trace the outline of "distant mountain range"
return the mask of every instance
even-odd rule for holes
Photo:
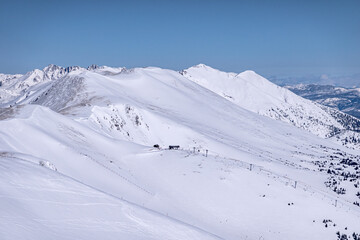
[[[342,75],[336,76],[324,74],[320,75],[297,76],[291,77],[287,77],[269,76],[268,79],[272,82],[278,85],[283,86],[291,86],[299,84],[304,84],[327,85],[331,85],[344,87],[349,88],[360,87],[360,73],[356,74],[348,75]]]
[[[343,112],[353,116],[360,119],[360,88],[348,88],[338,87],[330,85],[306,84],[300,84],[292,86],[286,86],[286,88],[290,90],[296,94],[305,98],[326,106],[337,109]]]

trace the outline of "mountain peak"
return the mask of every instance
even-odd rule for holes
[[[201,63],[196,65],[195,65],[189,68],[185,69],[181,71],[180,70],[180,74],[185,75],[189,72],[195,72],[199,74],[209,74],[214,73],[214,74],[222,72],[220,70],[213,68],[205,64]]]
[[[254,75],[260,75],[258,74],[254,71],[252,70],[246,70],[241,73],[240,74]]]
[[[193,67],[201,68],[204,68],[208,67],[208,66],[202,63],[198,64]]]
[[[244,71],[236,75],[236,77],[244,78],[250,80],[263,79],[263,77],[255,72],[256,71],[251,70],[247,70],[245,71]]]
[[[100,68],[97,64],[93,64],[89,66],[88,65],[87,70],[95,70]]]
[[[207,69],[207,70],[210,69],[215,69],[205,64],[201,63],[196,65],[192,66],[194,67],[189,67],[192,68]]]
[[[43,72],[47,73],[48,72],[53,72],[61,69],[65,69],[62,67],[58,66],[54,64],[50,64],[44,68],[43,71]]]

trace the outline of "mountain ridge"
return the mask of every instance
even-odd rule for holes
[[[14,235],[6,226],[25,226],[30,236],[38,236],[38,225],[31,221],[36,213],[38,220],[48,227],[42,231],[50,237],[60,227],[65,236],[84,236],[88,239],[97,239],[100,233],[103,239],[113,239],[119,236],[110,231],[106,233],[97,227],[92,235],[81,223],[85,222],[98,227],[98,222],[107,223],[106,229],[117,229],[125,237],[136,239],[162,239],[161,233],[168,234],[169,238],[194,239],[194,236],[218,236],[223,239],[235,240],[242,239],[337,239],[337,232],[348,235],[358,234],[357,223],[360,218],[360,210],[357,205],[360,170],[359,150],[348,148],[330,139],[322,138],[294,126],[251,111],[189,79],[176,71],[152,67],[128,69],[117,68],[113,69],[93,67],[94,71],[83,69],[74,70],[60,78],[34,84],[18,96],[18,104],[9,107],[7,101],[0,110],[0,165],[0,186],[0,195],[12,197],[3,205],[9,215],[0,216],[0,231],[4,239],[11,239]],[[115,206],[125,206],[121,200],[149,209],[163,217],[157,218],[145,211],[127,207],[125,212]],[[110,202],[92,198],[93,194],[102,193],[118,198]],[[66,176],[93,188],[91,192],[60,176]],[[25,215],[22,210],[25,206],[35,211]],[[268,85],[261,78],[258,84],[254,83],[246,86]],[[236,77],[235,73],[218,73],[218,75]],[[124,232],[123,226],[130,226],[134,231]],[[170,150],[169,145],[178,145],[180,149]],[[178,220],[186,225],[176,225],[171,219]],[[65,192],[73,187],[81,191]],[[24,231],[17,229],[18,235],[26,235]],[[186,235],[181,235],[179,229],[184,229]],[[172,235],[168,228],[177,229]],[[57,179],[61,184],[54,182],[49,179]],[[15,219],[6,216],[23,216]],[[147,233],[141,236],[137,231]],[[117,210],[119,215],[112,214]],[[247,81],[239,77],[239,81]]]
[[[278,86],[252,71],[245,71],[239,74],[225,73],[209,67],[205,68],[192,67],[181,72],[185,77],[213,91],[223,97],[233,102],[246,109],[274,119],[281,120],[325,138],[331,138],[341,131],[343,135],[341,142],[351,147],[358,147],[360,136],[355,132],[343,133],[350,129],[357,129],[360,121],[347,115],[336,114],[332,111],[325,109],[321,106],[300,97],[285,88]],[[345,140],[347,135],[355,135],[355,140]],[[352,119],[348,121],[343,121],[343,118]],[[336,142],[340,138],[334,138]]]

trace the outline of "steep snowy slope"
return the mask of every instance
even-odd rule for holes
[[[352,146],[357,146],[360,142],[360,135],[357,133],[360,128],[360,121],[345,114],[341,116],[332,114],[326,109],[319,105],[296,95],[290,91],[274,84],[252,71],[246,71],[239,74],[222,72],[205,65],[201,64],[182,71],[181,74],[193,81],[246,109],[274,119],[283,121],[307,130],[323,138],[333,137],[341,132],[342,139],[340,135],[333,139],[338,139],[344,144]],[[352,136],[356,135],[356,141],[350,142],[344,140],[348,136]],[[344,121],[344,116],[353,120],[351,121]]]
[[[55,169],[62,174],[118,198],[126,200],[187,224],[199,234],[211,233],[224,239],[337,239],[336,231],[349,236],[359,233],[360,208],[353,203],[359,202],[357,194],[359,190],[360,166],[359,152],[347,148],[294,127],[247,110],[174,71],[155,68],[118,69],[101,71],[94,69],[73,71],[58,79],[50,81],[46,88],[41,87],[21,105],[0,109],[0,149],[4,162],[15,156]],[[88,216],[82,211],[78,211],[73,218],[82,219]],[[180,145],[181,150],[169,151],[167,145]],[[23,200],[19,200],[19,206],[28,204]],[[153,148],[153,144],[160,144],[161,149]],[[189,236],[177,239],[194,239]],[[51,223],[48,216],[45,223]]]
[[[125,201],[83,184],[73,179],[43,167],[30,161],[28,156],[7,156],[1,155],[0,160],[0,236],[1,240],[24,239],[101,239],[187,239],[219,239],[214,236],[205,232],[142,207],[131,204]]]

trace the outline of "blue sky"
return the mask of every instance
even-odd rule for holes
[[[132,67],[141,66],[155,66],[179,70],[199,63],[203,63],[222,70],[240,72],[247,69],[251,69],[267,76],[275,75],[344,74],[360,73],[360,1],[305,1],[230,1],[210,0],[178,1],[172,0],[160,1],[50,1],[8,1],[0,0],[0,73],[22,73],[37,68],[42,68],[51,63],[63,66],[77,65],[86,66],[91,64]]]

